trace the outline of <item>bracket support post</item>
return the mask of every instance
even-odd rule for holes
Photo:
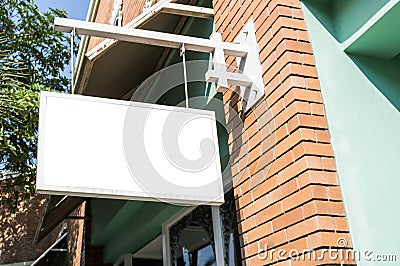
[[[216,48],[213,54],[213,63],[214,69],[210,70],[206,73],[206,81],[216,83],[217,85],[217,91],[224,93],[229,89],[229,86],[236,86],[240,88],[240,95],[242,99],[243,111],[247,112],[264,96],[264,87],[262,75],[263,74],[259,57],[259,50],[255,33],[254,23],[251,20],[244,28],[235,41],[235,42],[248,48],[248,53],[244,56],[236,56],[238,68],[238,73],[228,72],[225,61],[225,54],[220,50]],[[218,33],[214,33],[210,38],[216,43],[216,47],[222,42],[221,35]]]

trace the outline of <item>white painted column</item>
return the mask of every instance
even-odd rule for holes
[[[215,250],[216,262],[217,266],[224,266],[224,242],[222,226],[222,222],[220,216],[220,210],[218,206],[211,206],[213,224],[214,240],[215,246]]]

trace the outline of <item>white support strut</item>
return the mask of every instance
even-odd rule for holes
[[[241,94],[243,102],[243,111],[246,112],[248,111],[263,98],[264,94],[264,88],[263,73],[261,65],[259,53],[259,49],[256,36],[254,23],[251,19],[245,26],[242,31],[235,40],[235,43],[238,43],[248,47],[249,51],[245,59],[240,57],[236,57],[239,72],[254,82],[251,86],[240,86]]]
[[[240,95],[242,99],[243,112],[247,112],[264,96],[264,90],[261,65],[259,58],[259,52],[253,22],[249,21],[235,41],[248,48],[248,52],[246,57],[237,57],[238,73],[230,72],[227,71],[225,61],[224,52],[219,49],[218,43],[222,42],[220,33],[215,33],[210,37],[218,45],[214,52],[213,63],[214,68],[206,73],[206,81],[216,83],[218,92],[225,93],[229,88],[229,86],[236,86],[240,88]]]
[[[222,37],[220,33],[214,32],[210,37],[210,39],[214,41],[216,47],[213,54],[213,64],[214,70],[211,70],[206,73],[206,80],[209,82],[213,82],[217,84],[217,91],[221,92],[225,92],[229,87],[226,66],[224,53],[223,49],[219,48],[222,42]],[[211,80],[212,78],[216,79],[212,81]]]
[[[54,27],[56,31],[65,32],[70,32],[75,27],[76,34],[80,34],[108,38],[124,41],[157,46],[180,49],[182,44],[185,43],[185,49],[193,51],[209,53],[213,53],[216,47],[214,41],[208,39],[186,36],[175,34],[165,33],[139,29],[135,29],[124,27],[120,27],[104,24],[76,20],[64,18],[55,18]],[[238,57],[246,57],[248,52],[245,46],[238,44],[223,42],[220,45],[226,55],[230,55]]]
[[[168,3],[162,8],[161,12],[164,13],[172,14],[177,15],[194,17],[201,18],[213,18],[214,14],[214,10],[212,8],[208,8],[196,6],[180,4],[172,3]]]
[[[227,72],[225,74],[227,83],[231,86],[250,87],[253,85],[253,81],[248,77],[245,75],[239,73]],[[209,70],[206,74],[206,81],[208,82],[212,82],[217,84],[217,89],[219,92],[223,92],[226,90],[227,86],[222,86],[218,85],[220,81],[220,77],[218,76],[222,73],[215,70]]]

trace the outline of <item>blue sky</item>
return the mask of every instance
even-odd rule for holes
[[[68,13],[68,18],[83,20],[87,19],[86,18],[87,11],[90,3],[90,0],[35,0],[35,2],[38,6],[39,8],[42,12],[47,11],[49,7],[62,9],[67,11]]]

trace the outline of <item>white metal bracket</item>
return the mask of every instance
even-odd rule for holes
[[[261,65],[259,57],[259,50],[255,33],[254,23],[250,20],[248,24],[244,27],[242,31],[235,40],[235,43],[239,44],[248,49],[245,57],[236,56],[238,68],[238,73],[228,72],[225,62],[225,55],[222,49],[218,48],[222,42],[220,34],[214,33],[210,38],[217,44],[213,54],[213,63],[214,69],[207,72],[206,75],[206,81],[217,83],[217,91],[224,93],[230,86],[240,86],[240,93],[243,103],[243,111],[246,112],[250,110],[264,95],[264,89]]]
[[[213,53],[213,69],[208,71],[205,76],[207,81],[217,83],[217,91],[225,92],[231,86],[236,86],[240,87],[240,94],[242,99],[244,112],[248,111],[263,97],[264,93],[261,65],[259,58],[259,51],[255,33],[254,24],[251,20],[238,36],[235,43],[231,43],[223,42],[220,34],[216,33],[212,34],[210,39],[206,39],[167,33],[138,29],[134,29],[103,24],[73,20],[62,18],[55,18],[54,26],[56,31],[70,32],[74,29],[78,35],[79,34],[110,38],[135,43],[181,49],[183,43],[186,50],[209,53]],[[234,72],[228,72],[225,61],[225,55],[237,57],[238,73]]]
[[[213,70],[208,71],[206,74],[206,81],[211,82],[217,83],[217,91],[224,93],[229,87],[225,59],[225,54],[222,48],[222,37],[220,33],[214,32],[209,38],[215,43],[215,48],[213,54]]]
[[[150,9],[153,5],[155,1],[153,0],[146,0],[146,1],[143,7],[143,12],[145,12]]]
[[[121,28],[122,24],[122,9],[123,1],[121,0],[114,0],[113,10],[112,13],[110,21],[110,22],[111,25],[120,26]]]

